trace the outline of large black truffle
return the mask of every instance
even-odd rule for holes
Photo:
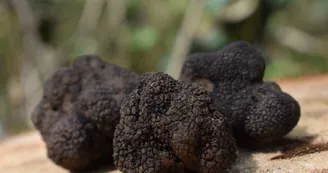
[[[212,98],[216,107],[222,114],[226,116],[233,128],[236,139],[239,145],[248,147],[253,146],[264,145],[280,138],[290,132],[296,125],[300,116],[300,107],[296,100],[286,93],[285,94],[275,82],[263,82],[263,77],[265,69],[265,62],[261,54],[248,43],[244,41],[238,41],[227,46],[220,51],[208,53],[199,53],[191,55],[184,62],[180,77],[182,81],[201,83],[207,90],[211,92]]]
[[[197,84],[190,84],[175,80],[171,77],[163,73],[159,72],[157,73],[148,73],[143,75],[136,90],[129,94],[123,102],[121,108],[121,118],[114,135],[114,163],[122,172],[131,173],[164,173],[168,172],[172,173],[177,172],[183,173],[188,172],[210,173],[223,172],[233,163],[237,156],[235,141],[229,128],[222,114],[213,107],[211,99],[207,91]]]
[[[135,88],[139,78],[137,74],[125,70],[115,65],[103,62],[99,57],[92,55],[88,55],[79,57],[75,60],[72,67],[65,67],[59,68],[45,84],[43,98],[34,110],[32,117],[32,121],[37,130],[39,130],[46,144],[47,148],[48,157],[57,164],[65,168],[75,172],[84,171],[96,168],[103,165],[108,165],[112,164],[112,141],[115,128],[119,121],[119,111],[120,105],[125,96]]]

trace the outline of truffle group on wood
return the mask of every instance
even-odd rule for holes
[[[225,172],[233,164],[237,157],[237,146],[250,148],[263,146],[281,138],[292,130],[296,125],[300,117],[300,107],[297,101],[289,95],[281,90],[275,82],[264,82],[265,61],[259,52],[244,41],[240,41],[230,44],[218,52],[206,53],[199,53],[188,56],[184,63],[179,80],[174,79],[165,73],[160,72],[146,73],[141,76],[112,64],[103,62],[99,57],[92,55],[78,57],[71,67],[60,67],[45,84],[43,97],[32,113],[32,122],[41,135],[46,144],[48,157],[57,164],[74,172],[83,172],[103,166],[107,166],[113,163],[124,173],[208,173]]]
[[[32,117],[32,121],[34,125],[40,132],[46,144],[48,157],[57,164],[65,168],[75,172],[85,171],[91,169],[104,165],[108,165],[112,164],[112,141],[115,127],[119,121],[119,112],[120,104],[127,94],[133,90],[138,81],[139,76],[133,72],[129,72],[115,65],[103,62],[99,57],[92,55],[88,55],[79,57],[75,60],[72,67],[65,67],[59,68],[45,84],[43,98],[34,110]]]

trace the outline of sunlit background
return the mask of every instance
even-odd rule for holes
[[[59,65],[69,65],[75,57],[85,54],[97,54],[107,61],[140,73],[154,71],[164,71],[175,77],[179,76],[179,71],[186,55],[195,52],[219,50],[223,46],[235,40],[246,40],[252,43],[261,50],[267,61],[267,67],[265,75],[265,80],[274,80],[284,78],[294,78],[306,75],[317,75],[328,72],[328,0],[0,0],[0,138],[32,129],[29,117],[33,108],[40,99],[42,92],[43,83]]]

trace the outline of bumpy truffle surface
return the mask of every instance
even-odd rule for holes
[[[244,41],[238,41],[227,46],[220,51],[209,53],[201,53],[190,55],[184,63],[180,77],[182,81],[201,83],[211,94],[215,105],[218,110],[226,116],[233,128],[235,136],[239,145],[251,146],[260,145],[267,143],[280,138],[292,130],[296,125],[300,116],[300,107],[296,100],[286,93],[285,94],[275,82],[263,82],[263,77],[265,69],[265,62],[261,54],[248,43]]]
[[[39,130],[46,144],[47,148],[48,157],[57,164],[72,171],[84,171],[95,168],[103,164],[108,165],[112,163],[112,143],[115,127],[119,120],[119,111],[120,105],[125,96],[135,88],[139,79],[138,75],[132,72],[127,71],[115,65],[103,62],[99,57],[92,55],[88,55],[79,57],[75,60],[72,67],[65,67],[59,68],[45,84],[44,89],[44,95],[40,103],[36,106],[32,115],[32,121],[37,130]]]
[[[88,169],[96,168],[102,164],[105,164],[108,160],[109,162],[113,159],[109,156],[113,153],[109,146],[108,142],[110,139],[102,134],[96,127],[85,119],[82,115],[78,116],[74,114],[70,114],[68,113],[56,123],[55,128],[50,128],[51,136],[46,142],[48,156],[57,164],[74,172],[82,172]]]
[[[235,141],[223,115],[216,110],[212,105],[211,99],[207,91],[198,84],[191,84],[175,80],[171,77],[161,72],[155,73],[147,73],[142,76],[137,88],[130,94],[126,98],[123,102],[121,108],[121,118],[114,134],[114,163],[122,172],[133,173],[161,173],[168,172],[175,173],[179,172],[184,173],[189,172],[210,173],[223,172],[233,163],[236,158],[236,148]]]

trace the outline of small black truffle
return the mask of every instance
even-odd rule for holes
[[[177,172],[184,173],[190,172],[209,173],[224,172],[235,160],[237,156],[236,145],[231,130],[225,120],[224,116],[220,113],[212,106],[212,102],[208,92],[197,84],[191,84],[175,80],[171,77],[161,72],[155,73],[147,73],[142,76],[139,84],[136,90],[129,94],[123,102],[121,108],[121,118],[114,134],[114,163],[122,172],[137,173],[162,173],[166,172],[177,173]]]
[[[261,54],[248,43],[244,41],[238,41],[227,46],[220,51],[209,53],[201,53],[190,55],[184,63],[180,77],[182,81],[201,83],[207,90],[211,92],[212,98],[216,107],[222,114],[226,116],[230,124],[233,128],[236,139],[240,146],[253,146],[265,144],[278,139],[290,132],[296,125],[300,116],[300,107],[296,100],[286,93],[285,94],[275,82],[263,82],[263,77],[265,69],[265,62]]]
[[[57,164],[72,171],[84,171],[96,168],[99,166],[112,164],[112,143],[115,127],[119,121],[119,111],[120,105],[125,96],[135,88],[139,79],[138,75],[132,72],[127,71],[115,65],[103,62],[99,57],[92,55],[88,55],[79,57],[75,60],[72,67],[65,67],[59,68],[45,84],[44,91],[44,96],[32,114],[32,121],[37,130],[39,130],[47,146],[48,157]]]

